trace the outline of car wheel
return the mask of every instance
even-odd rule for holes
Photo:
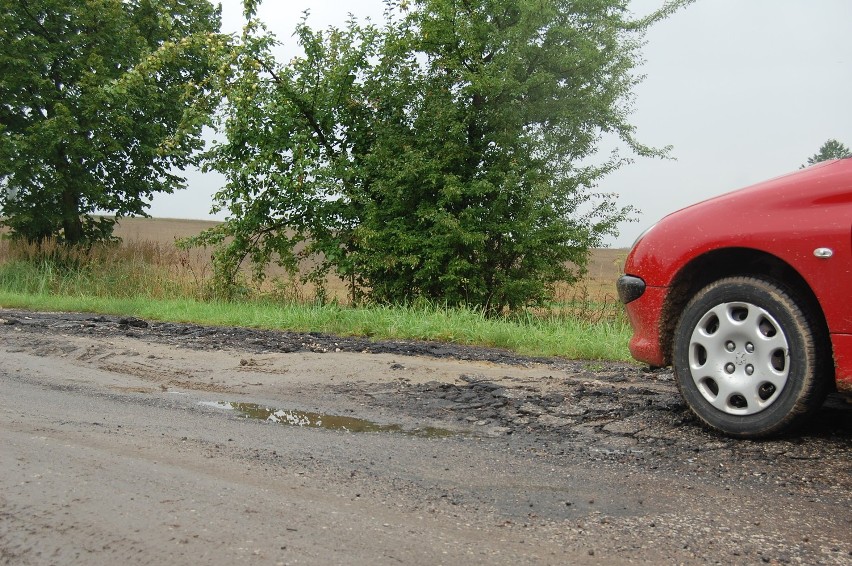
[[[797,426],[821,406],[827,391],[827,380],[824,375],[825,339],[820,326],[814,323],[810,312],[794,299],[791,291],[775,282],[752,277],[732,277],[716,281],[696,293],[686,306],[675,329],[673,359],[677,384],[687,404],[706,425],[729,435],[744,438],[755,438],[779,434]]]

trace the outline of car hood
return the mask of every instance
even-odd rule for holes
[[[840,205],[852,202],[852,158],[825,162],[697,203],[664,217],[638,240],[628,258],[626,268],[652,256],[669,264],[655,271],[659,276],[657,283],[664,284],[671,270],[687,258],[716,247],[742,246],[770,251],[778,233],[795,234],[809,230],[813,221],[814,213],[835,205]]]
[[[736,206],[753,206],[767,212],[781,208],[815,206],[829,204],[834,201],[847,202],[852,199],[852,158],[847,158],[823,162],[743,188],[720,195],[692,205],[668,215],[665,219],[688,211],[694,214],[705,214],[719,208],[726,209]]]

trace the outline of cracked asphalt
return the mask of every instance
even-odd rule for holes
[[[39,313],[0,309],[0,437],[0,564],[126,563],[389,564],[566,564],[678,563],[691,564],[852,564],[852,479],[852,404],[832,396],[810,425],[795,435],[765,442],[732,440],[701,428],[679,397],[671,373],[630,364],[521,357],[505,351],[426,342],[390,341],[157,322],[82,313]]]

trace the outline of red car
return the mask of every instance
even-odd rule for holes
[[[735,437],[754,438],[780,434],[799,425],[820,407],[829,390],[852,395],[852,157],[822,163],[685,208],[664,218],[640,237],[631,249],[617,287],[634,332],[629,346],[633,357],[652,366],[673,366],[678,387],[691,410],[708,426]]]

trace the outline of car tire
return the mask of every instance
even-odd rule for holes
[[[797,427],[822,405],[827,392],[826,361],[830,359],[826,348],[827,337],[809,309],[804,306],[786,286],[771,280],[752,277],[730,277],[713,282],[696,293],[686,306],[675,329],[673,349],[673,362],[677,384],[687,404],[703,423],[728,435],[741,438],[758,438],[781,434]]]

